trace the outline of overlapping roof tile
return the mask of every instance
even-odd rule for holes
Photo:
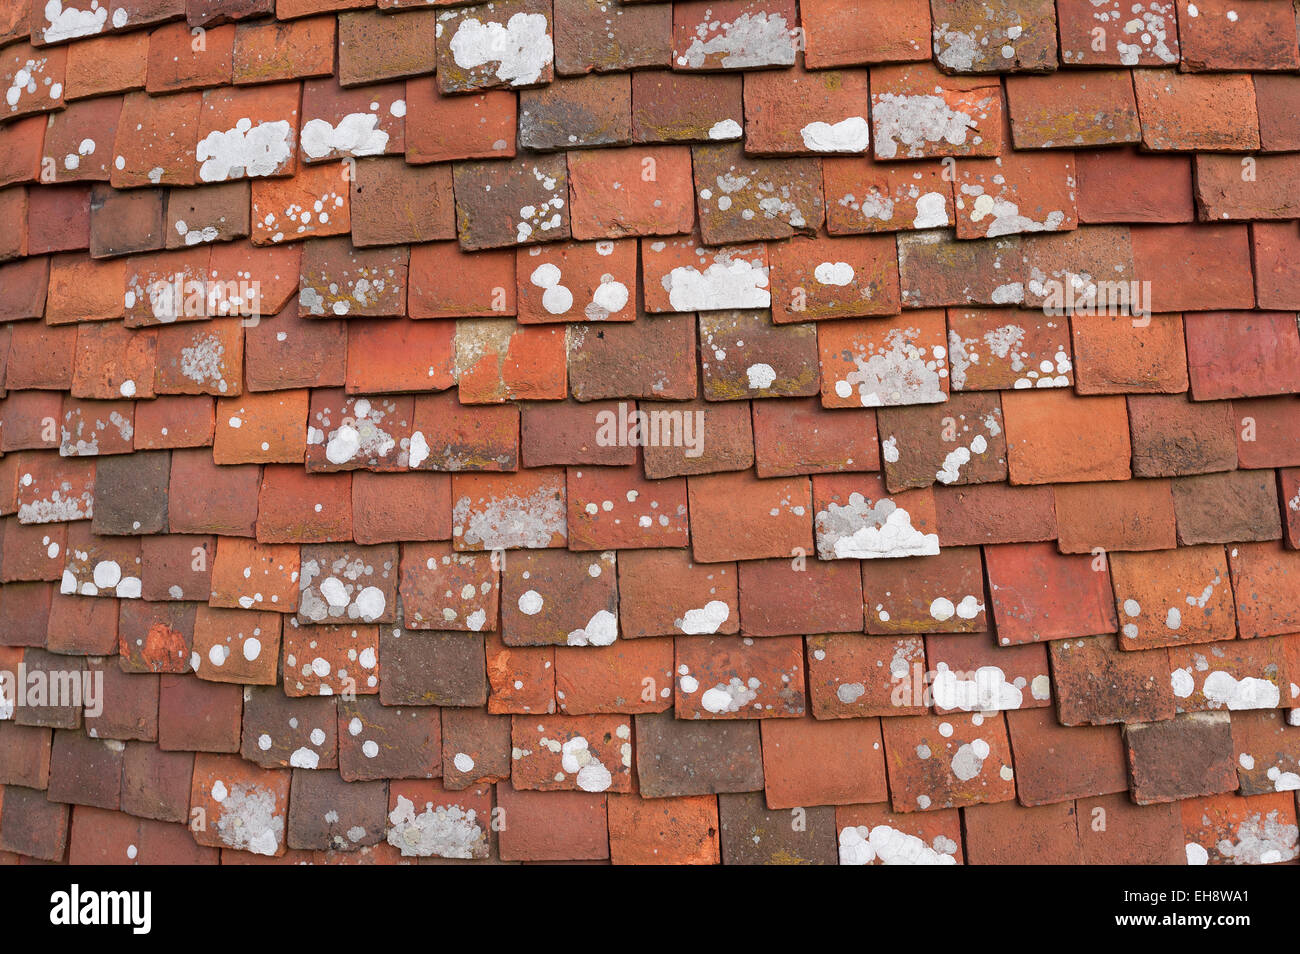
[[[1291,0],[677,0],[494,0],[478,4],[385,0],[3,0],[0,4],[0,782],[0,861],[165,864],[475,861],[640,863],[1253,864],[1296,861],[1300,771],[1300,50]],[[97,686],[94,697],[38,696],[31,685]]]

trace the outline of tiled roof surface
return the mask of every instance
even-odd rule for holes
[[[23,675],[0,701],[0,857],[7,861],[219,863],[472,859],[643,862],[1267,863],[1297,859],[1300,717],[1300,55],[1292,0],[651,0],[506,0],[473,6],[386,0],[0,0],[0,670]],[[84,670],[102,697],[54,696]]]

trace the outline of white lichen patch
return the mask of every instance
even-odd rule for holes
[[[782,15],[765,13],[741,13],[734,21],[725,22],[709,18],[710,10],[705,15],[706,19],[694,28],[694,35],[686,49],[677,51],[676,66],[697,69],[715,65],[724,69],[749,69],[767,66],[789,66],[794,64],[796,48],[793,32]]]
[[[214,390],[219,393],[226,393],[230,386],[225,377],[225,347],[220,337],[215,334],[206,334],[195,338],[193,344],[182,348],[179,366],[179,371],[182,376],[199,385],[206,391]]]
[[[817,121],[804,125],[799,132],[806,149],[820,153],[838,153],[849,154],[865,152],[869,146],[870,127],[866,119],[860,116],[852,116],[834,123]]]
[[[775,219],[785,222],[793,230],[809,230],[810,226],[799,201],[800,197],[796,184],[788,176],[772,175],[763,166],[731,163],[724,172],[718,173],[714,169],[703,173],[697,167],[697,176],[706,179],[711,175],[713,184],[697,191],[700,216],[721,214],[747,221],[758,219]]]
[[[742,257],[723,261],[720,256],[705,267],[679,266],[663,277],[662,283],[669,296],[670,304],[674,311],[681,312],[745,309],[764,309],[772,306],[767,267],[756,265]]]
[[[1132,66],[1153,60],[1167,64],[1178,64],[1179,54],[1168,46],[1175,18],[1174,3],[1168,0],[1091,0],[1091,16],[1105,35],[1112,38],[1122,66]],[[1087,62],[1095,50],[1076,50],[1062,48],[1061,53],[1062,62],[1069,64]],[[1193,19],[1197,16],[1195,4],[1189,4],[1189,14]]]
[[[995,195],[985,191],[983,185],[967,183],[961,186],[956,202],[957,209],[966,213],[967,220],[973,225],[980,226],[979,230],[985,237],[993,238],[1011,234],[1031,232],[1054,231],[1061,229],[1068,216],[1064,210],[1051,210],[1040,220],[1022,214],[1018,204],[1002,195]]]
[[[720,600],[710,600],[704,607],[687,610],[682,617],[674,621],[675,627],[683,633],[689,635],[712,634],[717,632],[730,616],[730,610],[728,604]]]
[[[959,673],[950,669],[946,663],[938,663],[931,686],[935,705],[943,709],[987,712],[1020,709],[1024,698],[1022,688],[1006,678],[1005,672],[998,666],[983,666],[971,673]]]
[[[32,474],[26,473],[20,477],[18,517],[20,524],[37,524],[55,522],[68,522],[93,518],[94,509],[94,495],[92,486],[75,490],[70,480],[59,478],[56,486],[48,490],[36,483]]]
[[[82,37],[97,35],[103,31],[108,21],[108,3],[92,0],[87,10],[72,6],[65,7],[62,0],[48,0],[43,5],[42,11],[45,21],[41,32],[44,43],[51,44]],[[125,16],[114,18],[114,26],[119,28],[125,25]],[[119,14],[124,14],[125,10],[118,10]]]
[[[965,337],[951,327],[948,332],[948,358],[950,366],[952,387],[957,390],[965,389],[971,368],[1004,368],[1014,376],[1011,386],[1016,389],[1071,387],[1072,360],[1063,342],[1040,358],[1029,342],[1028,329],[1022,325],[1009,323],[986,331],[975,337]]]
[[[1258,812],[1244,818],[1231,833],[1226,833],[1216,841],[1215,848],[1220,858],[1231,864],[1274,864],[1294,860],[1300,853],[1298,846],[1298,826],[1288,821],[1295,816],[1283,815],[1275,809],[1266,813]],[[1207,826],[1211,824],[1210,819],[1203,816],[1202,823]],[[1189,844],[1188,849],[1189,863],[1193,853]]]
[[[118,410],[111,410],[106,417],[89,416],[89,408],[82,406],[65,413],[60,432],[60,456],[68,457],[94,456],[99,455],[101,438],[109,437],[118,448],[130,448],[133,435],[133,421]]]
[[[981,109],[974,116],[969,112],[954,108],[940,95],[900,95],[892,93],[881,93],[872,97],[872,119],[874,126],[876,156],[881,159],[920,158],[933,153],[931,146],[940,143],[955,147],[966,147],[968,139],[972,145],[979,145],[983,138],[977,133],[979,120],[987,118],[987,110],[993,103],[993,99],[981,100]]]
[[[380,116],[375,112],[347,114],[335,124],[321,118],[313,118],[304,123],[300,132],[300,143],[303,153],[309,158],[318,160],[340,155],[358,157],[384,154],[390,138],[387,132],[379,128]]]
[[[705,710],[715,715],[721,715],[739,712],[753,704],[761,687],[761,681],[754,677],[744,680],[737,676],[733,676],[725,683],[720,683],[704,691],[700,699],[700,706]]]
[[[253,219],[258,232],[274,244],[325,231],[347,203],[348,195],[346,185],[340,185],[338,189],[326,188],[311,196],[305,196],[299,200],[290,200],[274,206],[267,206],[255,201],[253,207]]]
[[[957,842],[943,835],[937,836],[929,846],[919,837],[898,830],[887,825],[871,826],[845,826],[839,832],[839,864],[844,865],[865,865],[875,863],[886,865],[956,865]]]
[[[853,492],[844,506],[833,502],[816,514],[815,525],[818,554],[823,559],[868,559],[931,555],[939,554],[938,536],[934,533],[925,533],[913,527],[908,511],[898,507],[892,499],[885,498],[873,503],[859,493]]]
[[[472,16],[459,23],[450,42],[450,50],[456,65],[466,70],[478,70],[491,64],[497,64],[490,72],[499,82],[515,86],[538,84],[544,71],[553,60],[553,43],[546,17],[542,14],[521,12],[513,15],[505,24],[490,21],[485,23]]]
[[[488,550],[511,548],[546,548],[554,537],[567,538],[567,517],[563,497],[552,488],[543,487],[525,495],[508,494],[478,501],[466,496],[459,497],[453,508],[453,534],[468,544]]]
[[[124,567],[116,560],[96,558],[87,551],[69,547],[67,560],[61,576],[60,593],[66,595],[114,597],[124,599],[140,599],[142,592],[139,558]]]
[[[602,609],[593,614],[584,627],[572,631],[567,634],[566,644],[570,646],[607,646],[616,641],[618,633],[618,621],[616,616],[608,610]]]
[[[407,798],[398,794],[395,807],[389,814],[388,844],[398,848],[404,857],[433,857],[463,859],[485,857],[487,852],[487,836],[475,809],[456,804],[436,805],[428,801],[417,815],[415,804]]]
[[[276,813],[276,799],[273,791],[253,785],[233,784],[228,789],[220,780],[213,784],[211,791],[214,801],[218,802],[219,809],[213,825],[220,841],[227,847],[272,857],[277,851],[283,839],[285,827],[284,816]]]
[[[346,554],[335,557],[327,563],[311,558],[305,552],[299,575],[300,594],[299,615],[316,623],[338,622],[355,620],[366,623],[374,622],[383,617],[388,607],[383,583],[397,572],[391,561],[376,565],[356,554]]]
[[[834,381],[834,393],[843,401],[856,395],[862,407],[892,406],[943,402],[947,400],[942,381],[947,378],[946,347],[938,344],[928,350],[915,342],[921,331],[912,327],[890,329],[882,346],[870,341],[860,345],[852,356],[856,368]]]
[[[408,423],[399,419],[398,407],[394,399],[357,397],[339,413],[326,407],[314,414],[309,422],[306,440],[309,449],[322,446],[327,463],[339,468],[377,467],[383,464],[391,464],[399,469],[408,467],[411,439],[397,435]]]
[[[196,158],[199,163],[199,177],[204,183],[218,182],[247,177],[263,177],[276,174],[283,169],[292,156],[293,132],[291,124],[286,119],[256,123],[245,117],[238,120],[235,126],[228,130],[213,130],[199,141],[196,148]]]
[[[960,781],[969,781],[977,776],[983,771],[984,763],[990,753],[990,747],[985,740],[977,738],[959,746],[951,761],[950,766],[953,775]]]

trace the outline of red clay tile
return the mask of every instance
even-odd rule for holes
[[[486,638],[486,674],[490,687],[487,703],[487,711],[494,714],[519,713],[553,713],[556,707],[555,688],[554,647],[507,647],[501,640],[499,635],[493,634]]]
[[[590,793],[631,791],[632,725],[630,717],[617,715],[589,715],[585,716],[515,716],[512,721],[513,766],[511,784],[516,790],[567,791],[579,790]]]
[[[498,806],[512,821],[499,834],[501,859],[507,861],[599,860],[608,858],[610,849],[604,794],[581,792],[549,793],[517,790],[506,782],[497,787]]]
[[[1170,549],[1175,546],[1174,507],[1170,481],[1155,479],[1142,481],[1060,484],[1053,487],[1060,549],[1064,553],[1091,553],[1098,555],[1097,550],[1153,550]]]
[[[455,213],[451,172],[444,166],[410,167],[403,160],[374,158],[358,164],[355,173],[351,210],[353,242],[357,247],[452,239],[456,237]]]
[[[983,597],[983,570],[978,547],[944,547],[939,554],[929,557],[914,557],[862,565],[863,591],[867,633],[883,635],[921,633],[976,632],[987,628],[987,617]]]
[[[351,216],[349,179],[352,173],[348,164],[324,163],[305,167],[293,179],[263,180],[253,182],[250,214],[252,227],[251,241],[256,245],[270,245],[318,237],[349,234]],[[343,305],[348,305],[348,296],[342,296]]]
[[[701,795],[724,792],[757,792],[764,786],[759,724],[752,720],[678,720],[670,713],[636,716],[636,770],[642,796],[649,798]]]
[[[1181,69],[1188,71],[1255,70],[1300,70],[1300,51],[1290,41],[1296,25],[1294,9],[1283,1],[1268,0],[1245,9],[1243,17],[1229,0],[1212,0],[1194,4],[1187,0],[1178,0],[1181,54]]]
[[[753,434],[757,473],[761,477],[878,469],[881,464],[874,411],[866,410],[827,411],[815,398],[758,402],[753,405]]]
[[[1187,800],[1180,805],[1186,843],[1185,858],[1188,865],[1221,864],[1272,864],[1293,860],[1300,854],[1295,835],[1296,810],[1293,798],[1285,793],[1271,793],[1253,797],[1226,794]]]
[[[508,646],[560,645],[577,646],[608,646],[618,638],[616,565],[614,553],[588,554],[557,550],[543,550],[509,555],[506,559],[501,582],[502,631]]]
[[[1296,414],[1296,398],[1290,396],[1284,397],[1233,401],[1233,411],[1238,423],[1238,465],[1243,468],[1295,466],[1300,463],[1300,418]]]
[[[519,145],[526,149],[545,151],[626,144],[631,141],[631,81],[627,74],[599,74],[588,76],[558,79],[539,89],[522,91],[519,95]]]
[[[553,61],[554,55],[553,31],[550,5],[532,0],[499,0],[499,2],[450,10],[438,16],[437,77],[440,91],[445,94],[470,92],[501,87],[517,88],[550,83],[554,77]]]
[[[1126,405],[1120,397],[1078,398],[1064,389],[1005,393],[1002,397],[1010,478],[1013,483],[1025,484],[1103,480],[1127,480],[1130,475],[1129,461],[1130,451]]]
[[[1008,108],[1011,130],[1016,147],[1022,149],[1088,147],[1140,141],[1140,130],[1130,71],[1125,70],[1097,70],[1086,72],[1069,72],[1040,77],[1007,77]],[[1087,113],[1075,112],[1075,104],[1086,101],[1089,105]]]
[[[1003,137],[1003,109],[1001,91],[997,84],[983,78],[947,76],[928,63],[875,67],[872,71],[872,116],[875,159],[885,160],[948,156],[996,156]]]
[[[1291,730],[1283,713],[1276,710],[1263,710],[1251,712],[1237,712],[1231,718],[1232,745],[1241,794],[1247,796],[1295,789],[1300,765],[1299,736]]]
[[[234,756],[199,754],[195,759],[190,803],[203,825],[191,828],[198,844],[230,848],[267,856],[283,854],[290,793],[290,773],[286,771],[259,769]]]
[[[741,138],[743,132],[742,77],[645,70],[632,73],[632,135],[634,141],[649,143]]]
[[[999,645],[1014,645],[1026,642],[1113,633],[1118,629],[1108,572],[1096,569],[1094,558],[1059,554],[1048,544],[985,547],[984,553]]]
[[[735,567],[725,564],[693,564],[688,552],[673,550],[646,550],[620,553],[620,627],[624,638],[685,634],[737,633],[739,626],[738,593]]]
[[[987,394],[972,393],[951,396],[944,404],[919,405],[908,408],[882,408],[877,413],[887,485],[892,491],[931,486],[936,481],[944,485],[997,482],[1006,478],[1006,442],[1003,436],[1002,411],[998,400]]]
[[[1185,316],[1192,397],[1198,401],[1300,392],[1300,334],[1294,313],[1284,312],[1255,312],[1247,313],[1213,312]]]
[[[800,9],[805,45],[805,63],[813,69],[854,64],[928,59],[930,54],[930,10],[925,0],[904,0],[900,3],[881,0],[812,0]],[[869,41],[858,28],[862,22],[872,22],[872,35]]]
[[[1141,805],[1174,801],[1236,790],[1238,781],[1233,759],[1233,743],[1230,721],[1226,713],[1195,713],[1156,723],[1125,725],[1124,738],[1132,780],[1133,800]]]
[[[942,311],[920,311],[886,323],[857,319],[819,325],[817,332],[820,355],[823,405],[829,407],[864,407],[943,402],[948,390],[944,319]]]
[[[941,230],[898,235],[901,298],[905,308],[934,308],[962,305],[1016,305],[1024,300],[1023,282],[1011,279],[1019,277],[1019,264],[1022,260],[1019,237],[1015,235],[987,240],[956,240]],[[980,281],[972,285],[973,277],[979,275]]]
[[[1300,627],[1300,615],[1288,597],[1291,575],[1297,564],[1297,551],[1283,549],[1273,543],[1244,543],[1227,547],[1237,608],[1239,633],[1242,638],[1269,636],[1298,631]]]
[[[748,73],[745,80],[745,150],[757,154],[783,154],[864,153],[868,148],[870,127],[865,117],[868,88],[867,70],[823,71],[807,72],[797,68],[792,71]]]
[[[690,541],[687,517],[687,484],[681,479],[650,481],[643,478],[637,466],[623,468],[568,468],[567,490],[569,537],[568,545],[572,550],[629,549],[655,547],[686,547]]]
[[[637,246],[633,240],[535,246],[517,253],[516,263],[518,320],[521,324],[563,321],[631,321],[635,319],[637,292]]]
[[[519,475],[457,474],[453,479],[453,539],[456,550],[495,550],[500,549],[562,547],[566,538],[565,476],[560,468],[539,468]]]
[[[1296,107],[1296,97],[1300,92],[1300,84],[1295,76],[1288,74],[1258,74],[1253,77],[1259,118],[1262,149],[1266,151],[1286,151],[1296,149],[1300,143],[1293,120]]]
[[[882,639],[853,633],[807,636],[808,678],[813,717],[820,719],[854,719],[866,717],[915,715],[925,711],[929,701],[925,684],[925,646],[921,636],[905,636],[894,639]]]
[[[267,465],[264,469],[258,500],[257,536],[261,543],[308,543],[347,540],[351,534],[350,476],[346,474],[308,474],[293,465]]]
[[[1192,160],[1185,156],[1148,154],[1129,149],[1084,150],[1075,154],[1078,167],[1078,212],[1080,221],[1086,223],[1119,222],[1190,222],[1195,218],[1192,178]]]
[[[650,312],[731,310],[737,306],[749,308],[768,308],[772,302],[768,287],[768,269],[767,244],[705,248],[697,236],[683,238],[642,242],[641,247],[645,310]]]
[[[233,77],[236,84],[258,84],[290,79],[330,75],[333,69],[335,41],[335,17],[323,16],[289,22],[270,20],[237,23],[233,59]],[[223,4],[225,14],[230,5]]]
[[[509,249],[468,253],[461,251],[457,243],[437,242],[414,246],[411,250],[408,313],[413,319],[515,315],[515,252]],[[440,282],[434,276],[453,271],[460,279],[455,283]]]
[[[672,58],[672,10],[662,5],[652,4],[621,9],[612,18],[598,0],[559,0],[555,4],[555,66],[560,74],[567,75],[591,72],[617,71],[669,66]]]
[[[1074,315],[1070,322],[1073,350],[1074,377],[1076,392],[1083,395],[1125,393],[1184,393],[1188,386],[1187,365],[1183,326],[1179,315],[1150,315],[1150,321],[1145,323],[1127,316],[1091,315]]]
[[[746,243],[815,233],[821,226],[825,216],[820,166],[810,159],[750,159],[740,147],[732,145],[693,146],[692,159],[701,235],[706,244]]]
[[[573,237],[577,239],[620,238],[631,235],[670,235],[690,232],[693,228],[695,203],[692,193],[692,151],[676,146],[650,146],[577,152],[568,157],[569,184],[572,197]]]
[[[1147,477],[1180,476],[1233,469],[1237,462],[1232,404],[1227,401],[1192,402],[1180,395],[1139,395],[1128,397],[1133,471],[1136,476]]]
[[[876,475],[814,476],[815,531],[818,556],[822,559],[876,559],[931,555],[940,552],[935,527],[934,494],[926,488],[890,496],[882,477]]]
[[[1032,806],[1071,801],[1075,798],[1124,792],[1129,786],[1124,754],[1125,745],[1120,729],[1107,726],[1076,727],[1066,728],[1058,723],[1052,710],[1048,708],[1006,713],[1009,736],[1015,755],[1016,787],[1020,805]]]
[[[463,96],[440,96],[433,77],[407,80],[406,87],[405,145],[407,162],[426,163],[452,160],[512,157],[515,153],[517,97],[509,91],[494,90]]]
[[[1077,865],[1081,863],[1080,824],[1076,805],[1072,802],[1026,808],[1010,803],[969,808],[964,811],[967,863],[978,865]]]
[[[862,580],[859,567],[851,562],[792,563],[785,560],[745,561],[739,565],[740,611],[746,635],[769,636],[823,632],[846,632],[860,628],[862,617]]]
[[[886,757],[891,783],[891,802],[894,810],[900,812],[923,811],[1013,800],[1015,796],[1014,772],[1005,721],[1001,713],[988,718],[977,712],[973,715],[917,716],[883,719],[882,726]]]
[[[748,69],[768,67],[790,67],[796,62],[796,10],[792,0],[726,0],[717,3],[705,0],[690,0],[673,6],[673,64],[675,68],[687,70]]]
[[[771,809],[790,809],[808,805],[844,805],[887,800],[884,751],[880,736],[880,722],[874,719],[822,721],[811,719],[764,721],[762,733],[766,803]]]
[[[554,651],[555,697],[559,712],[572,715],[600,713],[634,713],[663,711],[672,705],[673,668],[673,641],[666,639],[645,639],[630,643],[621,641],[607,647],[557,647]]]
[[[1198,155],[1196,159],[1196,195],[1199,220],[1207,221],[1290,219],[1300,214],[1300,194],[1295,187],[1297,163],[1291,155],[1259,156],[1242,159],[1229,155]]]
[[[805,713],[803,646],[799,637],[777,637],[755,640],[746,636],[718,636],[706,638],[680,638],[675,641],[676,685],[674,696],[675,713],[679,719],[744,719],[797,718]]]
[[[613,794],[607,797],[610,857],[612,864],[717,864],[719,860],[717,798],[711,795],[648,799],[636,794]]]
[[[693,515],[693,551],[697,560],[708,563],[738,559],[789,558],[811,550],[811,493],[807,481],[802,479],[780,479],[762,480],[740,473],[691,477],[689,482],[690,508]]]
[[[215,27],[193,37],[190,27],[181,21],[158,28],[149,37],[148,71],[146,87],[151,94],[182,91],[229,84],[232,80],[232,59],[236,28],[232,25]]]
[[[836,823],[839,830],[839,864],[845,865],[892,864],[924,864],[945,865],[963,863],[961,813],[956,809],[923,813],[901,814],[890,811],[887,805],[863,805],[841,806],[836,809]]]
[[[900,310],[896,253],[893,241],[882,235],[835,239],[797,238],[773,246],[771,252],[772,270],[773,320],[779,323],[868,315],[897,314]]]
[[[388,844],[400,850],[402,856],[468,859],[484,859],[490,856],[493,829],[496,825],[490,786],[485,786],[454,792],[447,790],[440,781],[397,782],[389,787]]]
[[[1294,640],[1285,637],[1227,641],[1206,647],[1175,648],[1169,651],[1171,671],[1170,686],[1178,712],[1229,710],[1272,709],[1295,700],[1287,655]]]
[[[489,405],[470,407],[461,404],[456,394],[449,392],[443,394],[416,396],[412,436],[415,448],[415,458],[419,458],[421,438],[429,452],[422,462],[417,460],[411,465],[422,469],[445,471],[511,471],[517,469],[519,451],[520,413],[513,405]]]
[[[1245,75],[1180,73],[1172,70],[1135,70],[1134,83],[1142,131],[1142,146],[1154,150],[1250,151],[1259,147],[1259,134],[1253,85]]]
[[[1173,700],[1165,689],[1169,667],[1168,653],[1163,649],[1124,652],[1119,649],[1117,637],[1098,636],[1089,638],[1054,640],[1049,645],[1058,716],[1062,725],[1102,725],[1120,723],[1155,722],[1172,718],[1174,714]]]
[[[521,326],[509,318],[458,322],[456,335],[458,394],[462,404],[497,404],[512,400],[557,400],[566,397],[566,352],[567,332],[565,328]]]

